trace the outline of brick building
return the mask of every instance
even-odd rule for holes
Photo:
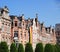
[[[44,23],[40,23],[36,17],[34,20],[33,18],[33,23],[30,28],[30,40],[33,46],[33,49],[35,49],[37,43],[40,42],[44,44],[44,45],[48,43],[55,44],[56,44],[56,40],[55,29],[54,29],[50,26],[51,27],[46,27],[45,28]],[[37,21],[36,22],[36,20],[37,20]]]
[[[2,41],[6,41],[8,45],[8,47],[11,43],[11,20],[9,16],[9,9],[5,6],[4,8],[0,8],[0,43]]]
[[[55,25],[55,29],[56,33],[55,31],[56,35],[57,43],[58,44],[60,45],[60,23],[58,23]]]
[[[4,8],[0,8],[0,43],[2,41],[6,41],[8,44],[9,45],[13,42],[17,43],[16,44],[17,47],[19,43],[22,43],[24,45],[28,42],[30,42],[32,45],[34,49],[35,47],[38,42],[42,42],[44,45],[48,43],[55,44],[56,44],[56,40],[55,29],[54,29],[50,26],[51,27],[46,27],[45,28],[44,23],[40,23],[38,20],[38,16],[36,14],[36,17],[32,19],[29,18],[27,19],[26,20],[23,13],[21,16],[10,15],[10,17],[8,13],[9,13],[8,7],[7,9],[6,5]]]
[[[26,27],[26,21],[24,20],[24,16],[23,15],[19,17],[15,16],[10,15],[12,16],[10,16],[11,22],[11,36],[12,42],[15,42],[18,46],[18,43],[22,43],[24,46],[28,41],[29,43],[29,36],[28,29]]]

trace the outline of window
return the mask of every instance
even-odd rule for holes
[[[21,39],[22,37],[22,32],[21,34]]]
[[[3,25],[5,24],[3,23],[2,23]]]
[[[23,25],[24,27],[24,23],[23,21]]]
[[[59,28],[56,29],[59,30]]]
[[[14,37],[18,37],[18,31],[14,31]]]
[[[10,23],[7,25],[10,26]]]
[[[10,39],[10,38],[9,37],[9,39]]]
[[[7,25],[7,24],[8,23],[4,24]]]
[[[58,36],[60,34],[58,31]]]
[[[26,38],[26,33],[24,34],[25,36],[25,40]]]
[[[24,23],[23,24],[24,26]]]
[[[19,24],[19,27],[21,27],[21,21]]]
[[[10,31],[10,27],[7,27],[7,31],[6,31],[9,35]]]
[[[2,27],[2,31],[4,31],[4,26],[2,25],[1,29]]]
[[[1,11],[1,14],[3,14],[3,11]]]
[[[17,21],[15,21],[15,26],[17,26]]]
[[[3,38],[4,40],[4,37]]]

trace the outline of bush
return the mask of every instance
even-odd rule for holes
[[[42,43],[39,43],[36,45],[35,52],[43,52],[43,44]]]
[[[57,50],[57,52],[60,52],[60,46],[56,44],[55,47]]]
[[[55,45],[53,45],[54,52],[57,52],[58,51]]]
[[[6,42],[1,42],[0,45],[0,52],[9,52],[8,47]]]
[[[12,43],[10,47],[10,52],[17,52],[17,49],[14,43]]]
[[[22,44],[20,43],[18,47],[18,52],[24,52],[24,49]]]
[[[46,44],[45,47],[44,52],[54,52],[53,46],[50,44]]]
[[[33,49],[31,44],[29,43],[27,43],[25,47],[25,52],[33,52]]]

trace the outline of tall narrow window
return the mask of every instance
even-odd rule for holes
[[[22,32],[21,34],[21,40],[22,38]]]
[[[17,21],[15,21],[15,26],[17,26]]]
[[[18,31],[14,31],[14,37],[18,37]]]
[[[20,28],[21,26],[21,21],[19,24]]]
[[[25,40],[26,38],[26,32],[25,34]]]
[[[60,35],[59,31],[58,33],[58,37]]]

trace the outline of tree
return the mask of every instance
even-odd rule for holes
[[[9,52],[8,47],[6,42],[1,42],[0,45],[0,52]]]
[[[17,49],[15,44],[13,42],[10,47],[10,52],[17,52]]]
[[[31,43],[27,43],[25,47],[25,52],[33,52],[32,44]]]
[[[44,52],[54,52],[53,46],[50,44],[46,44],[45,47]]]
[[[20,43],[18,47],[18,52],[24,52],[24,49],[22,44]]]
[[[36,45],[35,52],[43,52],[43,44],[42,43],[39,43]]]

